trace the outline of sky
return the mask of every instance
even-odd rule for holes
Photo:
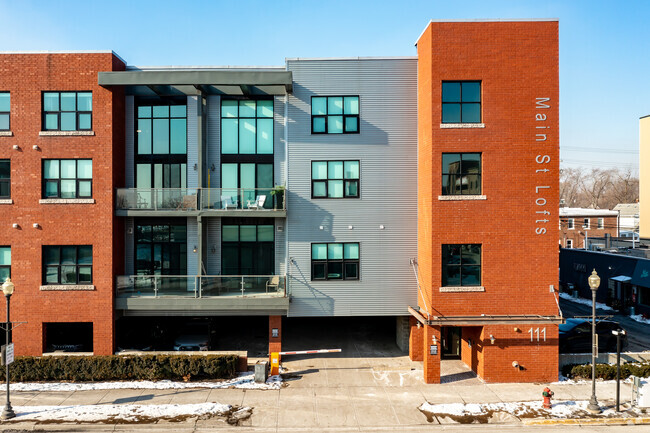
[[[416,56],[415,42],[430,20],[461,19],[558,18],[560,23],[560,142],[562,167],[638,169],[638,126],[640,117],[650,114],[650,24],[650,1],[642,0],[428,0],[424,1],[308,0],[181,0],[109,0],[0,0],[0,51],[113,50],[131,66],[186,65],[283,65],[286,57]]]

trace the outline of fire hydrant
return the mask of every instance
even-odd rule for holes
[[[551,399],[554,394],[548,387],[545,387],[542,393],[543,399],[543,407],[549,409],[553,406],[551,404]]]

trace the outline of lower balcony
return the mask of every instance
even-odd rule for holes
[[[286,288],[286,277],[277,275],[257,276],[181,276],[159,275],[131,275],[117,277],[116,292],[116,310],[122,310],[124,315],[281,315],[286,315],[289,307],[289,299]]]

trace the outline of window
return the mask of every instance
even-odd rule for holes
[[[136,257],[135,267],[137,275],[187,275],[187,230],[186,223],[173,224],[165,223],[141,223],[137,220],[136,224],[135,245]]]
[[[258,224],[235,224],[236,220],[224,219],[222,230],[222,241],[221,250],[223,275],[274,275],[275,262],[274,257],[274,224],[262,221]]]
[[[43,92],[43,130],[50,130],[69,131],[86,130],[92,130],[92,92]]]
[[[81,284],[92,284],[92,246],[89,245],[85,246],[43,246],[44,280],[46,284],[50,285]]]
[[[604,218],[598,218],[597,224],[597,228],[600,229],[604,229]]]
[[[360,176],[359,165],[359,161],[312,161],[312,198],[359,198],[359,180]]]
[[[584,218],[583,223],[583,229],[590,229],[590,219],[588,218]]]
[[[477,81],[444,81],[442,84],[442,123],[481,123],[481,82]]]
[[[359,133],[359,96],[335,96],[319,97],[313,96],[311,100],[312,130],[312,134],[342,134]]]
[[[481,153],[442,153],[442,195],[481,195]]]
[[[573,230],[574,228],[574,220],[573,218],[569,218],[567,221],[567,228]]]
[[[566,242],[566,248],[573,248],[573,240],[571,239],[567,239]]]
[[[481,286],[481,244],[452,244],[450,245],[442,245],[442,286]]]
[[[0,199],[10,198],[10,160],[0,160]]]
[[[273,154],[273,100],[230,100],[224,99],[221,103],[221,154]]]
[[[314,243],[311,245],[312,263],[312,280],[330,280],[334,279],[355,280],[359,280],[359,243]]]
[[[0,282],[4,283],[5,279],[11,277],[11,248],[7,246],[0,246]]]
[[[10,92],[0,92],[0,131],[6,131],[10,130]]]
[[[88,159],[68,160],[43,160],[43,194],[45,198],[88,198],[92,197],[92,160]]]

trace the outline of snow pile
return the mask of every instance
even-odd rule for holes
[[[559,296],[560,298],[576,303],[586,305],[592,307],[592,300],[581,298],[574,298],[570,295],[566,293],[560,293]],[[596,309],[601,309],[607,311],[614,311],[614,309],[604,304],[596,302]]]
[[[233,406],[216,403],[202,403],[198,404],[179,404],[143,405],[85,405],[63,406],[14,406],[16,417],[10,421],[48,421],[71,422],[88,422],[109,421],[142,422],[150,420],[165,419],[181,420],[185,418],[194,417],[222,416],[230,414]]]
[[[631,319],[641,323],[648,324],[650,324],[650,320],[649,319],[645,319],[643,316],[643,315],[638,314],[640,315],[633,315],[629,316]]]
[[[12,391],[34,392],[53,391],[76,391],[99,390],[122,389],[188,389],[205,388],[212,389],[229,388],[252,389],[279,389],[282,385],[282,380],[280,376],[270,376],[266,383],[255,383],[253,372],[246,372],[233,379],[214,382],[178,382],[166,380],[154,381],[97,382],[83,383],[15,383],[11,384]]]
[[[424,403],[418,408],[422,411],[437,416],[449,416],[455,418],[489,416],[496,412],[504,412],[519,417],[566,418],[584,416],[588,405],[588,401],[566,401],[554,402],[551,409],[544,409],[541,401],[530,401],[528,402],[500,403],[470,404],[457,403],[447,404],[434,404]],[[613,409],[609,409],[602,412],[600,416],[607,416],[613,413]]]

